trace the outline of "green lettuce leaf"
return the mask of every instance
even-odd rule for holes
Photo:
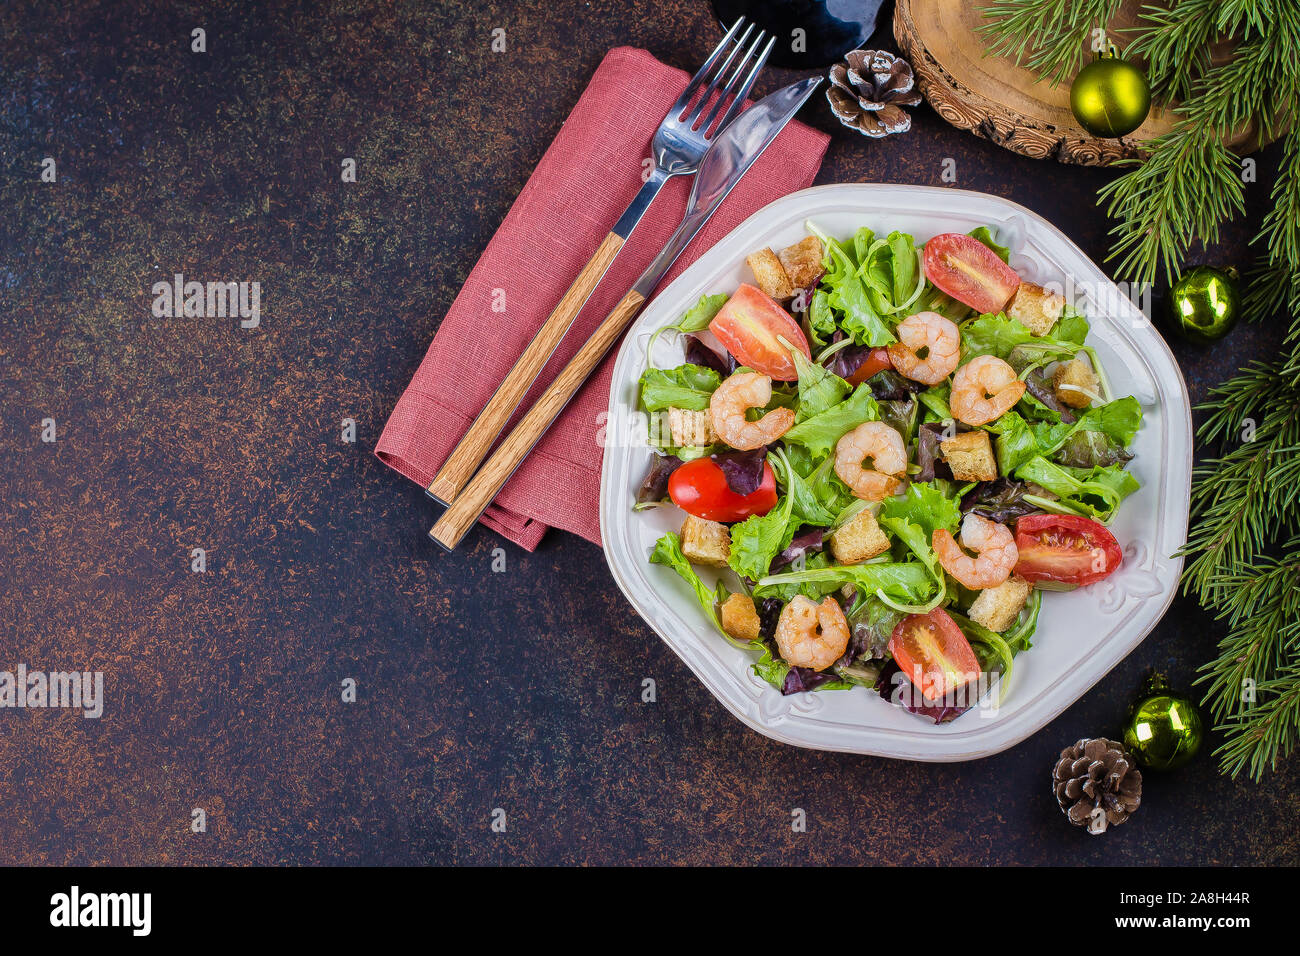
[[[1005,262],[1009,262],[1009,248],[999,244],[994,239],[993,234],[989,227],[985,226],[981,226],[969,233],[969,235],[989,247]]]
[[[675,324],[662,327],[655,331],[647,345],[646,356],[652,355],[654,345],[658,337],[666,331],[675,331],[681,333],[699,332],[706,328],[730,297],[727,293],[702,296],[698,303],[693,307]]]
[[[860,273],[861,262],[856,257],[869,254],[875,239],[871,231],[865,227],[859,230],[853,241],[855,253],[851,253],[844,245],[826,235],[820,235],[825,249],[823,263],[826,270],[820,286],[827,291],[829,305],[841,315],[840,327],[859,345],[881,346],[894,343],[896,339],[884,319]]]
[[[662,411],[672,407],[694,410],[706,410],[712,394],[720,384],[720,377],[716,371],[698,365],[684,364],[675,368],[666,370],[649,368],[640,377],[640,398],[642,406],[648,412]]]
[[[804,445],[816,459],[827,456],[838,440],[849,430],[866,421],[878,420],[879,414],[877,404],[867,385],[863,384],[853,391],[848,399],[792,427],[782,438],[787,445]]]
[[[896,312],[911,304],[923,288],[920,281],[921,268],[914,240],[911,235],[895,231],[890,233],[887,240],[892,260],[891,267],[892,287],[894,308]]]
[[[903,496],[886,499],[882,505],[880,519],[900,519],[919,526],[923,530],[928,541],[938,529],[953,530],[962,519],[958,501],[948,495],[934,483],[911,482]]]
[[[1077,433],[1087,431],[1099,432],[1121,449],[1131,442],[1142,421],[1141,407],[1135,398],[1128,396],[1090,409],[1071,424],[1047,421],[1029,423],[1015,411],[1009,411],[987,427],[998,436],[995,446],[1000,472],[1005,475],[1013,472],[1026,462],[1037,457],[1049,458],[1064,446]]]
[[[791,543],[798,524],[791,520],[794,499],[788,494],[766,515],[755,515],[731,527],[731,546],[728,564],[740,577],[756,580],[766,575],[774,558]]]
[[[1089,469],[1075,469],[1055,464],[1042,457],[1037,457],[1018,467],[1015,473],[1017,478],[1035,483],[1056,495],[1056,500],[1038,499],[1034,496],[1025,496],[1045,510],[1088,517],[1106,523],[1110,522],[1124,498],[1138,490],[1140,486],[1135,477],[1117,465]]]
[[[754,590],[755,596],[763,597],[785,584],[821,584],[832,585],[832,589],[851,583],[861,591],[872,593],[879,591],[899,601],[913,602],[925,599],[932,587],[932,578],[925,566],[917,562],[883,562],[874,564],[840,565],[772,575],[761,578]]]
[[[812,362],[796,347],[790,350],[796,367],[798,378],[798,400],[795,421],[799,423],[820,414],[843,401],[853,390],[853,386],[823,366]]]
[[[716,592],[705,584],[682,552],[680,539],[677,533],[671,532],[658,539],[650,557],[650,562],[670,567],[691,587],[704,611],[717,630],[732,643],[738,646],[746,646],[731,638],[723,629],[716,606],[720,595],[725,599],[725,588],[720,584]]]
[[[1010,360],[1013,351],[1017,351],[1017,361],[1022,365],[1031,362],[1041,363],[1072,357],[1080,350],[1081,345],[1051,336],[1034,336],[1022,323],[1002,313],[994,314],[986,313],[962,325],[961,330],[962,362],[978,355],[994,355],[1004,360]],[[1072,328],[1071,334],[1078,334]]]
[[[838,512],[838,496],[833,496],[822,486],[815,490],[813,483],[798,473],[790,463],[782,449],[776,449],[770,454],[769,459],[786,496],[792,503],[792,514],[796,524],[806,524],[818,526],[831,526]],[[813,475],[819,474],[814,470]]]
[[[787,602],[800,593],[811,600],[819,602],[826,596],[837,590],[842,585],[833,579],[827,580],[806,580],[775,584],[754,593],[761,598],[774,598]],[[822,570],[831,567],[830,556],[823,550],[805,559],[802,567],[788,573],[797,573]]]
[[[1090,325],[1086,316],[1067,305],[1063,312],[1061,317],[1051,331],[1052,336],[1058,340],[1071,343],[1079,346],[1083,345],[1090,330]]]

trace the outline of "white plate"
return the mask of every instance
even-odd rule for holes
[[[701,257],[650,304],[626,338],[614,367],[599,511],[604,550],[614,578],[638,612],[730,711],[751,727],[775,739],[798,746],[926,761],[953,761],[988,756],[1016,744],[1050,722],[1131,652],[1157,624],[1174,596],[1183,562],[1173,556],[1187,536],[1193,434],[1186,386],[1169,348],[1143,315],[1067,237],[1032,211],[995,196],[953,189],[876,184],[818,186],[786,197],[760,210]],[[753,655],[730,646],[713,630],[686,584],[669,568],[647,563],[656,538],[679,527],[683,516],[675,507],[633,512],[634,497],[652,457],[636,415],[637,381],[645,366],[645,349],[653,330],[674,322],[704,294],[733,291],[741,281],[752,281],[743,258],[764,245],[779,249],[804,237],[809,218],[828,234],[843,239],[865,224],[880,233],[899,228],[921,241],[943,232],[965,232],[988,224],[1011,249],[1011,264],[1027,281],[1088,283],[1077,300],[1093,324],[1089,341],[1097,350],[1117,396],[1133,394],[1143,406],[1144,422],[1131,447],[1136,456],[1130,466],[1143,488],[1125,501],[1111,528],[1125,549],[1122,567],[1105,582],[1069,593],[1047,592],[1033,648],[1019,655],[1000,708],[972,710],[952,722],[937,726],[886,701],[867,688],[784,696],[752,673]],[[681,362],[681,343],[664,335],[656,345],[657,364],[670,367]]]

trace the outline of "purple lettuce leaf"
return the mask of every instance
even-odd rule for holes
[[[811,691],[823,685],[840,679],[833,671],[829,670],[820,672],[807,668],[792,666],[787,673],[781,692],[785,696],[806,691]]]
[[[885,369],[872,376],[866,383],[877,401],[903,401],[911,399],[913,395],[926,387],[922,383],[911,380],[890,369]]]
[[[768,448],[765,446],[751,451],[738,451],[710,455],[711,459],[720,467],[730,490],[739,495],[748,495],[754,493],[762,483]]]
[[[944,425],[934,422],[921,424],[918,430],[917,461],[920,471],[912,480],[919,482],[930,482],[937,478],[952,479],[952,472],[947,463],[942,460],[940,444],[944,438],[946,429]]]
[[[935,724],[949,722],[969,710],[970,706],[962,707],[947,705],[933,705],[926,702],[924,697],[903,674],[897,663],[891,660],[882,671],[874,688],[879,695],[892,703],[896,703],[911,713],[931,719]],[[898,693],[897,701],[895,697],[896,688]]]
[[[773,574],[793,563],[800,557],[808,557],[823,550],[823,538],[829,529],[819,526],[806,526],[796,533],[789,546],[774,558],[768,573]]]
[[[644,504],[663,500],[667,495],[669,478],[675,470],[683,464],[682,460],[673,455],[655,455],[650,467],[637,494],[637,504]]]
[[[1004,524],[1013,519],[1040,510],[1024,500],[1024,495],[1031,490],[1026,483],[1003,477],[978,483],[963,496],[960,505],[962,514],[975,513],[993,521]]]
[[[731,375],[738,366],[733,356],[724,350],[721,354],[699,336],[695,334],[689,334],[684,337],[686,341],[685,352],[685,361],[690,364],[699,365],[714,370],[724,379]]]
[[[1068,424],[1073,424],[1078,420],[1075,411],[1057,399],[1049,377],[1041,368],[1029,373],[1025,379],[1026,391],[1041,404],[1059,414],[1062,422]]]
[[[850,345],[834,353],[827,368],[836,375],[847,380],[856,372],[867,359],[873,348],[869,346]],[[838,341],[842,339],[842,333],[837,331],[833,341]]]
[[[784,605],[782,601],[776,598],[762,598],[757,603],[757,609],[760,620],[760,637],[766,640],[772,640]]]

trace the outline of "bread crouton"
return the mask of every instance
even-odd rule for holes
[[[940,443],[942,457],[948,464],[956,481],[992,481],[998,477],[997,463],[988,433],[977,429],[961,433]]]
[[[1061,316],[1065,303],[1064,296],[1056,293],[1050,293],[1041,286],[1032,283],[1022,282],[1008,305],[1007,314],[1021,323],[1035,336],[1046,336]]]
[[[760,619],[752,598],[744,594],[738,592],[730,595],[720,607],[720,619],[724,631],[733,638],[743,641],[755,641],[760,635]]]
[[[688,515],[681,528],[681,548],[685,557],[693,564],[722,568],[727,566],[730,550],[730,538],[728,528],[720,523]]]
[[[746,260],[754,274],[758,288],[773,299],[780,301],[790,298],[794,293],[794,287],[780,260],[770,248],[763,248],[749,255]]]
[[[815,285],[823,274],[823,247],[820,239],[815,236],[810,236],[780,251],[778,258],[794,289],[806,289]]]
[[[995,588],[981,590],[969,610],[968,615],[971,620],[993,631],[1001,633],[1006,630],[1013,624],[1023,607],[1032,589],[1030,582],[1018,575],[1012,575],[1002,584]]]
[[[674,407],[668,408],[669,426],[673,444],[679,447],[701,447],[713,444],[717,439],[711,425],[708,410],[695,411]]]
[[[877,556],[888,550],[890,543],[888,538],[880,528],[875,516],[871,511],[864,509],[850,521],[833,532],[830,538],[830,548],[837,562],[844,565],[858,564]]]
[[[1089,407],[1094,397],[1098,395],[1099,379],[1087,362],[1077,358],[1069,362],[1060,364],[1053,374],[1053,384],[1055,397],[1062,403],[1071,407],[1081,409]]]

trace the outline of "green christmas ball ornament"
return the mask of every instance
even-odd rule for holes
[[[1150,87],[1143,71],[1109,51],[1083,68],[1074,79],[1070,91],[1071,110],[1081,126],[1096,137],[1113,138],[1125,136],[1140,127],[1149,114],[1151,102]]]
[[[1223,270],[1208,266],[1198,266],[1180,277],[1171,289],[1171,309],[1174,325],[1181,335],[1192,342],[1206,344],[1219,340],[1231,330],[1238,320],[1240,308],[1236,271],[1232,269]]]
[[[1191,699],[1171,691],[1161,676],[1157,675],[1149,681],[1142,697],[1134,704],[1124,731],[1124,745],[1142,766],[1154,770],[1172,770],[1184,766],[1197,754],[1203,742],[1204,730],[1198,709]]]

